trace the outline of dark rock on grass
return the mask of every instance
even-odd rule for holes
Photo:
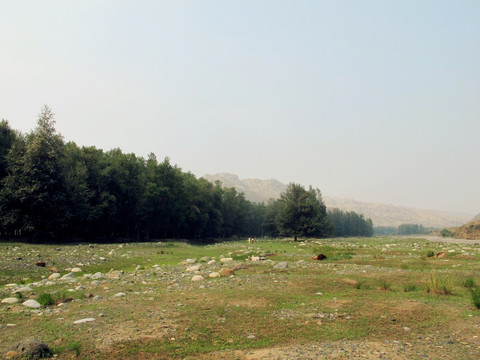
[[[323,254],[319,254],[317,255],[313,257],[312,256],[312,260],[319,260],[319,261],[327,259],[327,256]]]
[[[42,358],[51,357],[53,354],[49,347],[44,343],[37,339],[31,338],[29,339],[23,340],[16,344],[12,350],[17,353],[19,358],[33,358],[37,359]]]
[[[36,262],[35,265],[41,267],[45,267],[46,265],[46,263],[44,262]]]

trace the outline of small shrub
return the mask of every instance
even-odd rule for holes
[[[417,291],[417,286],[414,284],[407,284],[405,285],[404,286],[404,292],[410,292]]]
[[[392,290],[392,284],[385,280],[382,280],[380,283],[380,290],[384,291],[388,291]]]
[[[472,288],[471,291],[471,295],[473,303],[477,309],[480,309],[480,288]]]
[[[463,282],[463,286],[467,288],[473,288],[477,285],[475,285],[475,280],[472,278],[466,278]]]
[[[16,294],[15,292],[15,297],[20,301],[22,301],[24,298],[23,294],[21,292],[17,292]]]
[[[55,303],[55,301],[51,294],[47,293],[42,293],[44,294],[39,295],[37,299],[38,303],[39,303],[43,306],[54,305]]]
[[[435,277],[432,275],[430,279],[430,281],[425,284],[425,289],[427,293],[432,293],[442,295],[451,295],[453,294],[452,287],[452,283],[451,279],[447,278],[439,278]]]
[[[427,257],[434,257],[435,253],[433,250],[428,250],[427,253]]]
[[[369,290],[370,288],[370,286],[364,281],[358,281],[358,283],[354,285],[356,289],[362,290],[360,289]]]

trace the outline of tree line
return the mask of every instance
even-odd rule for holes
[[[54,114],[46,105],[39,115],[36,128],[28,134],[23,134],[10,128],[6,120],[0,121],[0,238],[20,237],[34,241],[62,240],[129,239],[134,240],[180,238],[196,240],[248,236],[308,236],[323,237],[336,234],[337,220],[327,214],[319,189],[304,189],[301,185],[291,184],[279,200],[272,200],[267,204],[258,204],[246,200],[244,194],[233,188],[223,188],[220,182],[211,183],[171,164],[169,158],[159,161],[153,153],[146,158],[124,153],[118,148],[106,152],[93,146],[80,148],[73,142],[65,142],[62,136],[56,132]]]

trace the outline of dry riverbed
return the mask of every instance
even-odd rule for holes
[[[0,301],[0,353],[5,357],[20,340],[34,337],[46,343],[58,359],[82,358],[89,359],[129,358],[136,359],[340,359],[349,358],[382,359],[472,359],[480,356],[480,311],[473,305],[470,291],[480,285],[480,245],[470,241],[462,243],[433,242],[423,239],[387,238],[355,239],[310,239],[296,243],[290,240],[262,241],[249,245],[244,241],[202,246],[171,242],[50,246],[9,243],[0,244]],[[312,260],[312,256],[322,253],[328,257],[324,261]],[[432,252],[446,254],[442,257],[430,256]],[[47,300],[48,304],[33,304]]]

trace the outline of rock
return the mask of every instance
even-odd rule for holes
[[[58,273],[59,272],[57,268],[53,267],[52,267],[48,269],[50,270],[48,271],[51,271],[53,273]]]
[[[36,262],[35,265],[41,267],[46,267],[46,263],[44,262]]]
[[[216,278],[221,276],[220,273],[216,272],[213,272],[209,274],[209,278]]]
[[[255,335],[251,334],[248,336],[247,335],[247,339],[255,339],[256,338]]]
[[[208,256],[205,256],[201,258],[200,261],[204,262],[208,262],[212,259]]]
[[[341,280],[344,284],[345,284],[353,286],[357,286],[359,284],[358,281],[354,280],[355,279],[346,278]]]
[[[97,301],[102,299],[103,298],[99,295],[97,295],[93,297],[93,300]]]
[[[234,270],[229,268],[222,268],[220,271],[220,275],[226,277],[233,275],[234,275]]]
[[[229,257],[231,258],[221,258],[220,261],[222,263],[230,262],[233,261],[233,258]]]
[[[312,260],[319,260],[319,261],[327,259],[327,256],[323,254],[319,254],[317,255],[313,257],[312,256]]]
[[[200,265],[195,265],[197,266],[191,266],[186,269],[187,272],[194,272],[199,271],[200,267]]]
[[[203,276],[199,275],[196,275],[192,277],[191,281],[194,282],[202,281],[204,280]]]
[[[91,279],[96,280],[103,278],[103,274],[100,272],[98,272],[94,274],[91,277]]]
[[[19,356],[18,352],[11,350],[12,351],[8,351],[5,356],[6,359],[13,359]]]
[[[260,256],[251,256],[250,261],[255,262],[257,262],[261,260]]]
[[[35,300],[31,299],[23,302],[22,305],[31,308],[39,308],[42,306]]]
[[[18,303],[18,299],[13,297],[8,297],[10,298],[6,298],[1,301],[1,303],[8,304],[14,304]]]
[[[216,264],[216,260],[213,259],[207,262],[209,263],[206,264],[211,265],[215,265]]]
[[[26,292],[30,292],[33,290],[28,286],[22,286],[20,287],[13,292],[16,293],[21,293]]]
[[[71,272],[61,277],[60,280],[68,280],[72,279],[76,277],[75,273]]]
[[[437,252],[439,253],[435,254],[435,258],[447,258],[448,256],[446,252]]]
[[[74,324],[81,324],[83,323],[95,321],[95,318],[86,318],[78,320],[77,320],[72,323]]]
[[[196,259],[189,259],[191,258],[187,259],[184,261],[188,264],[192,264],[196,263]]]
[[[74,267],[76,268],[72,268],[71,271],[73,273],[83,272],[82,271],[82,269],[78,267]]]
[[[126,296],[126,293],[124,293],[120,292],[120,293],[115,294],[114,297],[122,297]]]
[[[16,353],[19,358],[32,358],[37,359],[41,358],[50,357],[53,355],[49,347],[44,343],[36,339],[28,339],[18,342],[12,351]]]
[[[55,280],[60,278],[61,276],[61,274],[57,272],[52,274],[47,278],[50,280]]]
[[[284,261],[282,261],[280,262],[275,265],[274,266],[275,269],[284,269],[288,268],[288,262]]]
[[[106,258],[104,257],[99,257],[99,260],[104,261],[106,261]]]

